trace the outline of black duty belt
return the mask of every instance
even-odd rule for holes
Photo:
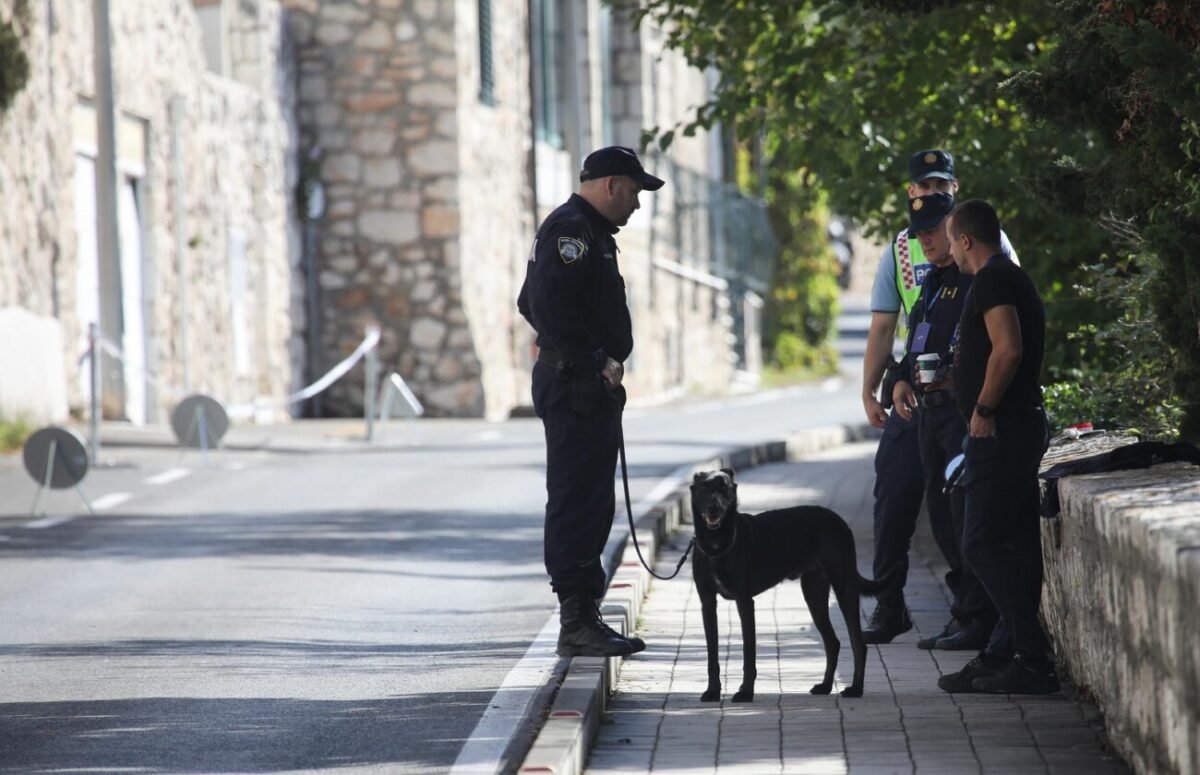
[[[923,393],[918,397],[918,401],[922,409],[935,409],[953,402],[953,397],[949,390],[936,390]]]
[[[570,364],[570,359],[564,356],[556,350],[545,348],[540,348],[538,354],[537,361],[548,365],[555,369]]]

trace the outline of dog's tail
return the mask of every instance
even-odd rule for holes
[[[896,562],[880,579],[868,579],[858,575],[858,589],[861,596],[874,597],[887,590],[897,585],[907,572],[908,563],[906,558]]]

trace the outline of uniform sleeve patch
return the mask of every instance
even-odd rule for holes
[[[586,243],[578,239],[564,236],[558,238],[558,251],[561,258],[565,264],[571,264],[584,256],[587,249]]]

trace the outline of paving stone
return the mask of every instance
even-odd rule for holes
[[[732,602],[720,601],[718,612],[723,700],[704,704],[697,699],[707,686],[706,652],[698,601],[690,578],[653,583],[642,610],[639,633],[649,644],[647,651],[626,661],[610,708],[614,722],[601,728],[586,771],[595,774],[641,771],[714,775],[782,773],[921,773],[1127,773],[1126,767],[1108,753],[1078,704],[1061,696],[1016,698],[999,695],[949,695],[936,688],[937,677],[960,669],[976,655],[968,652],[926,652],[914,647],[920,636],[939,632],[948,619],[948,594],[943,583],[945,568],[930,538],[917,536],[906,594],[917,627],[890,644],[869,647],[863,697],[814,696],[807,690],[824,676],[825,655],[797,583],[786,583],[757,597],[757,675],[755,703],[736,704],[729,701],[741,681],[741,628]],[[815,455],[819,467],[800,462],[765,466],[738,473],[743,509],[752,512],[785,505],[815,502],[840,511],[859,538],[859,571],[870,576],[872,443]],[[831,618],[841,646],[835,691],[847,686],[854,667],[844,620],[831,599]],[[686,542],[675,540],[659,559],[660,567],[671,570]],[[864,600],[863,618],[873,606]]]

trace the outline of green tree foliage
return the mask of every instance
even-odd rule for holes
[[[1183,408],[1177,430],[1187,439],[1200,440],[1200,111],[1200,8],[1193,3],[1169,3],[1134,0],[1095,3],[1070,0],[1058,4],[1061,44],[1039,66],[1012,79],[1003,90],[1058,132],[1087,132],[1094,143],[1085,156],[1063,160],[1044,177],[1043,186],[1061,211],[1101,222],[1136,255],[1127,268],[1110,262],[1093,273],[1092,289],[1124,308],[1114,326],[1096,331],[1102,349],[1108,343],[1128,355],[1119,374],[1106,376],[1102,393],[1115,392],[1136,413],[1147,403],[1159,405],[1159,429],[1151,418],[1143,418],[1150,432],[1162,434],[1175,422],[1174,405]]]
[[[1200,371],[1196,253],[1200,230],[1193,225],[1200,214],[1200,140],[1194,7],[1142,0],[1107,2],[1020,0],[1001,4],[956,0],[867,0],[839,2],[777,0],[642,0],[639,12],[668,30],[668,41],[696,66],[715,69],[722,78],[712,102],[699,108],[693,121],[676,129],[686,132],[721,121],[747,136],[766,136],[771,163],[796,171],[807,185],[792,188],[802,213],[810,210],[803,197],[824,197],[830,207],[888,238],[904,225],[906,160],[914,150],[943,146],[954,153],[963,197],[982,197],[996,204],[1006,230],[1047,302],[1047,374],[1077,401],[1065,423],[1090,418],[1162,433],[1173,420],[1173,399],[1190,406],[1185,432],[1196,438],[1200,416]],[[1169,344],[1152,350],[1164,356],[1144,355],[1148,335]],[[1175,379],[1163,380],[1169,358]]]
[[[24,88],[29,76],[29,61],[24,51],[15,24],[23,22],[28,23],[28,5],[19,2],[14,10],[14,19],[10,21],[0,20],[0,115],[8,109],[16,95]]]
[[[767,343],[775,366],[782,370],[802,369],[806,371],[831,372],[836,368],[836,355],[830,343],[838,303],[839,289],[835,278],[836,262],[827,240],[828,208],[822,203],[805,207],[796,204],[811,201],[811,193],[806,190],[802,175],[775,165],[766,171],[766,189],[769,218],[781,248],[773,272],[767,307]]]

